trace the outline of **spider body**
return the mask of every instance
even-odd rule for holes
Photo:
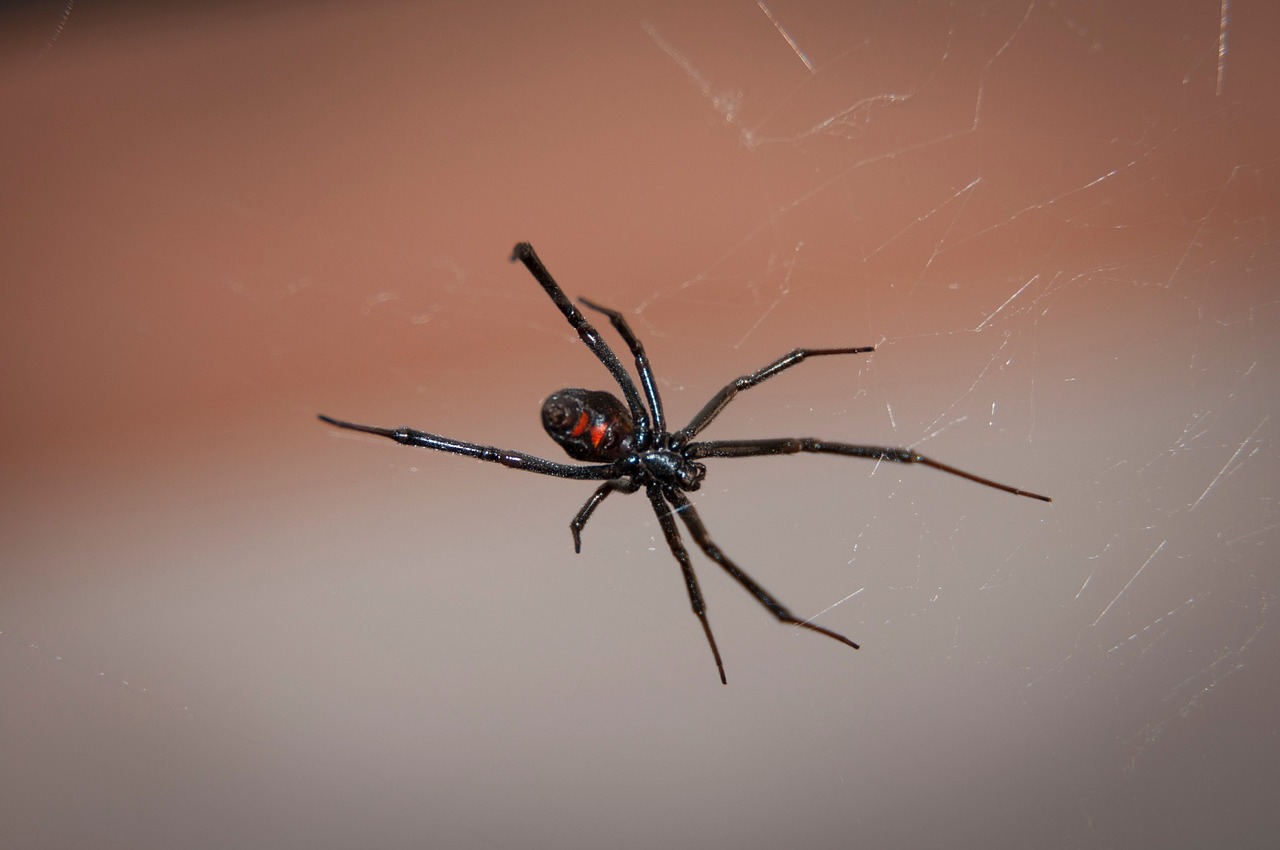
[[[712,540],[686,493],[699,489],[707,470],[701,459],[750,457],[802,453],[829,454],[900,463],[921,464],[998,490],[1048,502],[1052,499],[943,464],[910,449],[841,443],[811,438],[772,438],[744,440],[699,441],[695,439],[738,394],[812,357],[869,353],[874,347],[793,350],[758,371],[740,377],[717,392],[682,430],[667,431],[664,410],[646,353],[622,314],[582,298],[583,305],[606,316],[631,351],[640,381],[640,389],[596,329],[569,300],[528,243],[516,244],[511,260],[523,262],[585,344],[609,371],[622,392],[622,400],[608,392],[573,388],[558,390],[545,400],[541,413],[544,430],[571,458],[589,465],[560,463],[520,452],[456,440],[409,428],[390,429],[347,422],[320,415],[321,420],[338,427],[385,437],[402,444],[457,454],[554,477],[601,482],[569,524],[576,551],[581,551],[581,532],[598,505],[613,492],[632,493],[644,489],[672,554],[680,565],[692,607],[709,643],[722,683],[727,683],[723,663],[710,627],[698,581],[675,520],[677,515],[703,553],[728,573],[781,622],[816,632],[858,650],[859,646],[845,636],[795,616],[728,557]]]

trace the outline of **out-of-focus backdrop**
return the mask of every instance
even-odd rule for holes
[[[1280,823],[1277,349],[1280,345],[1277,11],[1265,2],[641,2],[625,3],[30,3],[4,12],[0,35],[0,396],[0,823],[11,847],[1268,847]],[[560,386],[608,387],[609,380],[524,269],[506,262],[515,241],[531,240],[565,288],[624,311],[648,347],[671,420],[680,425],[721,385],[797,346],[877,345],[874,355],[811,361],[736,400],[707,437],[807,436],[913,447],[963,468],[1054,496],[1047,506],[930,471],[819,457],[715,461],[695,502],[721,546],[795,611],[862,642],[861,653],[777,623],[710,562],[695,556],[730,681],[722,686],[647,501],[615,495],[594,516],[575,557],[566,525],[592,488],[330,429],[317,412],[556,456],[536,417],[542,397]]]

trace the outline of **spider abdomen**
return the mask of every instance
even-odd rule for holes
[[[541,415],[544,429],[564,450],[570,457],[580,461],[607,462],[619,459],[630,449],[634,426],[628,408],[609,392],[567,388],[552,394],[543,403]]]

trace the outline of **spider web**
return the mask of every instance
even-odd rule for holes
[[[4,14],[5,183],[6,281],[0,313],[6,407],[0,586],[0,737],[6,751],[0,816],[17,845],[252,846],[556,845],[697,846],[1268,846],[1276,827],[1277,389],[1275,11],[1222,3],[784,3],[492,6],[232,4],[189,10],[40,2]],[[877,345],[872,355],[814,359],[740,396],[706,432],[707,439],[796,436],[913,447],[946,463],[1054,497],[1046,506],[921,468],[814,457],[714,461],[694,504],[724,551],[794,611],[862,643],[861,653],[777,623],[698,552],[693,554],[730,683],[722,688],[657,523],[643,497],[612,496],[593,517],[575,557],[566,525],[591,488],[323,429],[315,412],[555,456],[536,419],[541,398],[560,386],[607,387],[608,377],[508,252],[530,240],[567,291],[625,311],[651,356],[670,422],[679,427],[722,385],[796,347]]]

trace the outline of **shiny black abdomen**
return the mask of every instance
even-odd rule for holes
[[[607,463],[617,460],[630,450],[634,427],[629,411],[621,401],[608,392],[569,388],[554,392],[543,404],[541,414],[544,429],[564,450],[568,455],[576,460]]]

